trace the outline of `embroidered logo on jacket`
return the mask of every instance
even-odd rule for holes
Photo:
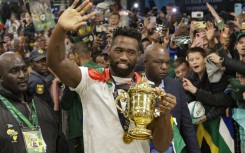
[[[44,85],[42,84],[37,84],[36,87],[36,93],[39,94],[43,94],[44,90]]]
[[[7,132],[6,132],[8,136],[9,134],[10,138],[11,136],[13,140],[12,143],[15,142],[17,142],[18,135],[17,137],[18,133],[18,132],[13,129],[12,130],[13,126],[12,124],[7,124],[8,128]]]

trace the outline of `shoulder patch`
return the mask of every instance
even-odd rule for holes
[[[42,84],[37,84],[36,87],[36,93],[39,94],[43,94],[44,90],[44,85]]]

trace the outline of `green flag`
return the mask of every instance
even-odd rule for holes
[[[174,152],[176,153],[180,153],[185,146],[185,143],[180,133],[175,120],[173,117],[171,117],[171,121],[173,129],[173,135],[174,133],[173,138],[173,143],[172,141]]]
[[[230,117],[223,116],[221,117],[211,121],[207,121],[202,123],[198,125],[197,130],[197,135],[198,141],[200,146],[202,146],[204,140],[208,144],[209,148],[211,151],[211,153],[234,153],[234,132],[232,119],[231,115]]]

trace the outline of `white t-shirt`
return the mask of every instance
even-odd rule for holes
[[[94,80],[89,76],[88,72],[88,68],[84,67],[81,67],[82,79],[78,86],[74,89],[80,96],[82,102],[83,108],[83,129],[84,145],[85,153],[149,153],[150,151],[149,145],[147,140],[141,141],[137,140],[133,140],[133,142],[129,144],[125,144],[122,139],[124,132],[119,119],[117,110],[115,104],[113,94],[115,85],[109,88],[107,84],[101,81]],[[130,122],[130,129],[133,125]]]

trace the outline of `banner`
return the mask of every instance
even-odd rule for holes
[[[0,0],[0,3],[6,3],[17,2],[18,4],[19,0]]]
[[[175,4],[181,8],[181,12],[184,13],[189,13],[193,11],[198,11],[209,12],[207,7],[206,4],[207,3],[209,3],[218,13],[222,11],[230,12],[234,12],[234,4],[237,3],[244,3],[244,0],[175,0]]]
[[[45,0],[33,1],[33,0],[29,2],[30,6],[30,9],[34,25],[36,31],[40,31],[47,30],[51,28],[55,27],[54,16],[51,10],[50,2],[49,0]]]

